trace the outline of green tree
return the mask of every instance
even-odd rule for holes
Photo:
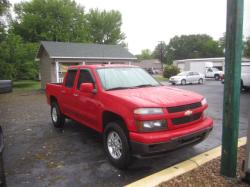
[[[250,57],[250,37],[248,37],[246,41],[244,43],[244,56],[246,57]]]
[[[84,8],[76,4],[75,1],[67,0],[32,0],[27,2],[23,2],[16,4],[14,9],[17,16],[16,20],[12,21],[12,29],[14,33],[21,36],[25,41],[30,42],[38,42],[42,40],[61,41],[68,41],[75,42],[73,41],[85,42],[89,41],[88,35],[86,29],[86,21],[84,13]]]
[[[102,44],[117,44],[122,43],[125,38],[125,34],[121,32],[122,18],[121,13],[113,10],[109,11],[103,10],[105,11],[101,11],[97,9],[91,9],[87,15],[86,14],[87,20],[88,28],[90,39],[92,42]]]
[[[160,42],[155,48],[153,52],[153,58],[155,58],[163,62],[164,63],[168,62],[167,61],[167,46],[165,42]]]
[[[8,13],[9,7],[10,5],[8,0],[0,0],[0,42],[1,42],[5,39],[6,35],[6,28],[3,17],[7,15]]]
[[[164,67],[163,76],[166,78],[171,78],[169,77],[174,76],[178,74],[179,72],[180,74],[180,70],[177,66],[171,65],[167,65]]]
[[[20,36],[16,35],[10,32],[4,41],[0,43],[0,58],[1,68],[3,67],[9,70],[2,75],[7,79],[11,78],[12,79],[37,79],[38,77],[38,63],[34,61],[34,58],[38,47],[38,43],[25,43]]]
[[[6,13],[10,5],[8,0],[0,0],[0,16],[1,16]]]
[[[171,39],[167,47],[167,62],[168,64],[172,64],[173,60],[181,59],[194,58],[201,58],[218,57],[223,56],[223,48],[219,46],[219,45],[218,41],[213,40],[210,36],[203,34],[205,35],[188,35],[176,36]]]
[[[137,55],[138,60],[152,59],[152,52],[148,49],[143,49],[141,52],[141,54]]]

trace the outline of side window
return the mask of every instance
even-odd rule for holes
[[[74,84],[74,82],[77,72],[77,70],[68,70],[68,72],[65,83],[65,87],[70,88],[72,88]]]
[[[77,89],[80,89],[80,85],[83,83],[94,83],[93,79],[89,71],[87,70],[80,70],[79,78],[78,81],[77,85]]]
[[[188,75],[188,76],[192,76],[193,74],[193,72],[189,72]]]

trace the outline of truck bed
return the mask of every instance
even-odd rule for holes
[[[59,99],[61,94],[62,88],[62,83],[47,83],[46,86],[45,90],[46,90],[47,101],[49,105],[50,104],[50,100],[51,96],[52,96]]]

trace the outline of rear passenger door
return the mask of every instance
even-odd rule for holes
[[[193,72],[193,83],[198,83],[198,82],[200,78],[200,74],[196,72]]]
[[[60,103],[62,103],[63,110],[64,114],[72,118],[74,118],[76,114],[75,110],[76,111],[75,107],[76,103],[75,88],[75,81],[77,74],[77,69],[69,69],[65,80],[64,85],[61,92],[62,96],[60,97],[62,98]]]
[[[194,81],[193,72],[189,72],[187,75],[187,80],[190,84],[191,83]]]

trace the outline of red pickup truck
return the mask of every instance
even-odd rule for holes
[[[69,67],[62,84],[52,83],[47,83],[46,88],[47,101],[51,108],[51,115],[52,121],[55,127],[59,128],[63,127],[66,118],[70,118],[95,130],[103,134],[104,149],[108,157],[112,164],[119,168],[124,168],[128,166],[131,160],[131,156],[143,157],[154,156],[183,146],[192,145],[204,140],[213,128],[213,121],[204,112],[208,106],[206,99],[201,95],[192,92],[162,85],[144,70],[136,66],[122,65],[85,65],[83,66],[75,66]]]

